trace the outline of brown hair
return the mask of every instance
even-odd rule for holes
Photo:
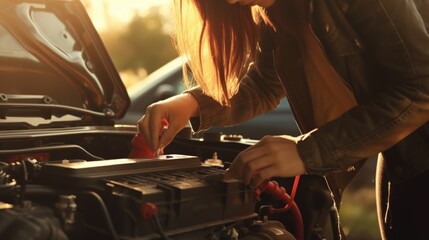
[[[175,0],[176,26],[176,42],[179,53],[188,59],[188,64],[193,74],[195,79],[205,94],[210,96],[223,105],[230,105],[230,99],[237,92],[240,79],[247,70],[250,62],[254,60],[258,44],[258,23],[257,15],[252,7],[235,4],[232,5],[223,0]],[[185,83],[190,84],[186,68],[184,66],[184,75]]]

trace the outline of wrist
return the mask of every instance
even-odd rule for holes
[[[199,106],[198,102],[194,96],[190,93],[188,92],[187,94],[186,92],[184,97],[185,97],[187,102],[188,102],[189,109],[191,113],[191,117],[198,117],[199,115]]]

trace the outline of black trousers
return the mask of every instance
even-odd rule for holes
[[[401,183],[395,183],[389,182],[386,171],[386,164],[383,158],[379,157],[377,167],[376,183],[377,205],[377,211],[381,235],[383,240],[406,240],[410,239],[417,240],[429,240],[429,170],[414,178]]]

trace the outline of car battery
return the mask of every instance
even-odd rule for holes
[[[174,235],[222,225],[227,225],[238,221],[255,218],[255,207],[256,201],[253,190],[237,180],[224,180],[223,175],[225,170],[218,167],[204,165],[198,157],[184,155],[170,154],[154,158],[138,159],[118,159],[98,161],[68,160],[43,164],[40,176],[37,181],[41,183],[60,186],[64,189],[72,189],[72,192],[82,192],[76,199],[79,211],[85,212],[85,222],[102,229],[104,224],[100,219],[100,201],[106,206],[106,211],[120,236],[152,239],[159,235],[159,229],[170,235]],[[97,195],[98,201],[94,200]]]

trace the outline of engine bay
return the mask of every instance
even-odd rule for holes
[[[162,156],[151,158],[130,158],[131,142],[136,133],[134,127],[81,127],[61,129],[28,130],[2,135],[0,154],[1,161],[0,214],[0,238],[5,239],[56,239],[282,239],[322,239],[333,233],[329,220],[332,216],[332,202],[322,179],[310,176],[303,176],[297,189],[295,179],[279,179],[270,182],[271,190],[251,189],[237,180],[223,180],[223,174],[236,155],[255,141],[234,136],[223,136],[219,138],[192,138],[179,134]],[[295,188],[293,204],[288,194]],[[214,157],[223,164],[211,164]],[[272,238],[260,238],[262,233]]]

